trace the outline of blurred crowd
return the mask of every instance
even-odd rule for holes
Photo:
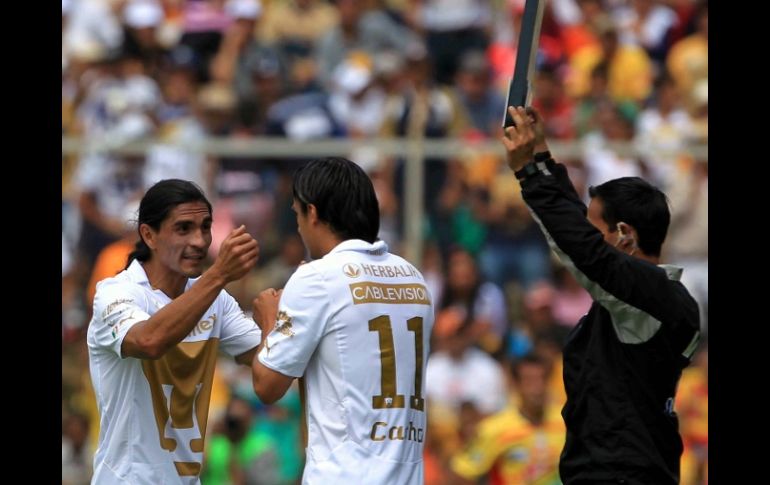
[[[513,71],[525,0],[62,0],[62,135],[117,148],[144,140],[150,144],[142,155],[90,150],[62,156],[62,483],[87,484],[99,423],[89,378],[85,336],[96,282],[123,269],[137,236],[133,223],[142,193],[159,179],[182,178],[198,182],[214,205],[212,256],[229,230],[242,224],[261,242],[261,261],[252,273],[228,289],[246,311],[260,289],[283,286],[305,254],[291,209],[291,172],[306,159],[287,156],[211,156],[192,149],[208,136],[239,140],[270,135],[300,142],[333,138],[419,137],[461,139],[469,149],[449,158],[424,160],[425,249],[420,267],[430,284],[437,315],[426,379],[430,422],[426,445],[426,483],[559,483],[556,467],[563,442],[561,352],[565,336],[590,306],[590,297],[551,254],[499,152],[486,152],[475,145],[499,136],[508,83]],[[569,143],[571,155],[563,159],[577,188],[587,201],[588,187],[621,176],[640,175],[662,188],[669,198],[673,217],[662,260],[685,267],[683,281],[700,305],[703,331],[708,329],[708,160],[688,147],[708,142],[708,9],[704,0],[548,0],[542,25],[533,103],[547,122],[547,139]],[[206,484],[294,484],[301,474],[300,404],[296,388],[274,406],[263,405],[252,393],[249,371],[223,359],[217,367],[202,480]],[[705,344],[679,385],[677,408],[684,442],[683,485],[707,483],[708,424],[707,348]],[[381,236],[396,254],[404,253],[404,159],[381,155],[373,144],[349,154],[373,179],[381,207]]]

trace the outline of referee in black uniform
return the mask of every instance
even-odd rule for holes
[[[659,263],[659,254],[671,219],[665,194],[637,176],[615,179],[589,189],[590,203],[587,209],[568,178],[566,168],[552,159],[545,142],[542,120],[535,111],[510,107],[509,111],[516,125],[505,129],[504,143],[509,165],[520,182],[523,197],[554,251],[593,298],[593,305],[570,334],[564,348],[564,378],[567,400],[562,413],[567,429],[566,443],[561,455],[560,474],[564,485],[603,484],[653,485],[678,484],[682,443],[673,406],[677,384],[682,371],[689,363],[699,341],[699,317],[697,304],[679,280],[683,269]]]

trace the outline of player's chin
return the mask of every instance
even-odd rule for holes
[[[204,267],[204,263],[203,259],[187,258],[183,258],[181,262],[181,268],[186,277],[191,278],[196,278],[200,276],[203,272]]]

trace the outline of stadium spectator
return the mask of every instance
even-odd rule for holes
[[[91,479],[93,454],[88,442],[89,424],[87,417],[76,413],[65,416],[63,424],[62,443],[62,485],[88,485]]]
[[[547,385],[547,366],[534,356],[525,356],[515,361],[512,366],[512,389],[515,394],[514,400],[502,411],[481,421],[478,425],[477,432],[462,452],[452,457],[451,466],[453,472],[470,482],[486,475],[497,477],[497,483],[505,485],[529,485],[559,483],[558,466],[560,453],[564,443],[564,424],[558,407],[550,404]]]
[[[276,446],[270,435],[262,432],[253,425],[253,412],[249,402],[238,397],[233,397],[228,404],[226,412],[223,418],[222,430],[213,434],[205,452],[205,465],[201,474],[201,483],[212,485],[247,484],[252,485],[281,485]]]
[[[683,371],[682,377],[679,388],[675,408],[680,417],[680,426],[684,447],[682,462],[681,485],[699,485],[707,483],[708,465],[708,343],[705,338],[693,361],[693,365]]]

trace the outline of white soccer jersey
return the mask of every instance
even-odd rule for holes
[[[426,427],[425,383],[424,379],[434,314],[431,297],[421,274],[403,258],[389,253],[383,240],[370,244],[361,240],[346,240],[321,259],[300,266],[287,283],[280,300],[277,322],[258,358],[266,366],[285,375],[297,377],[303,376],[308,440],[303,484],[423,484],[422,458]]]
[[[173,300],[160,291],[152,288],[140,263],[134,260],[128,269],[111,278],[104,280],[97,285],[92,318],[87,333],[91,375],[100,415],[99,443],[94,460],[93,485],[125,484],[138,485],[180,484],[198,484],[203,456],[203,448],[214,369],[218,350],[237,356],[259,345],[261,333],[253,320],[245,316],[235,300],[223,290],[187,337],[157,361],[121,357],[122,340],[132,326],[147,319]],[[196,281],[189,280],[185,292]]]

